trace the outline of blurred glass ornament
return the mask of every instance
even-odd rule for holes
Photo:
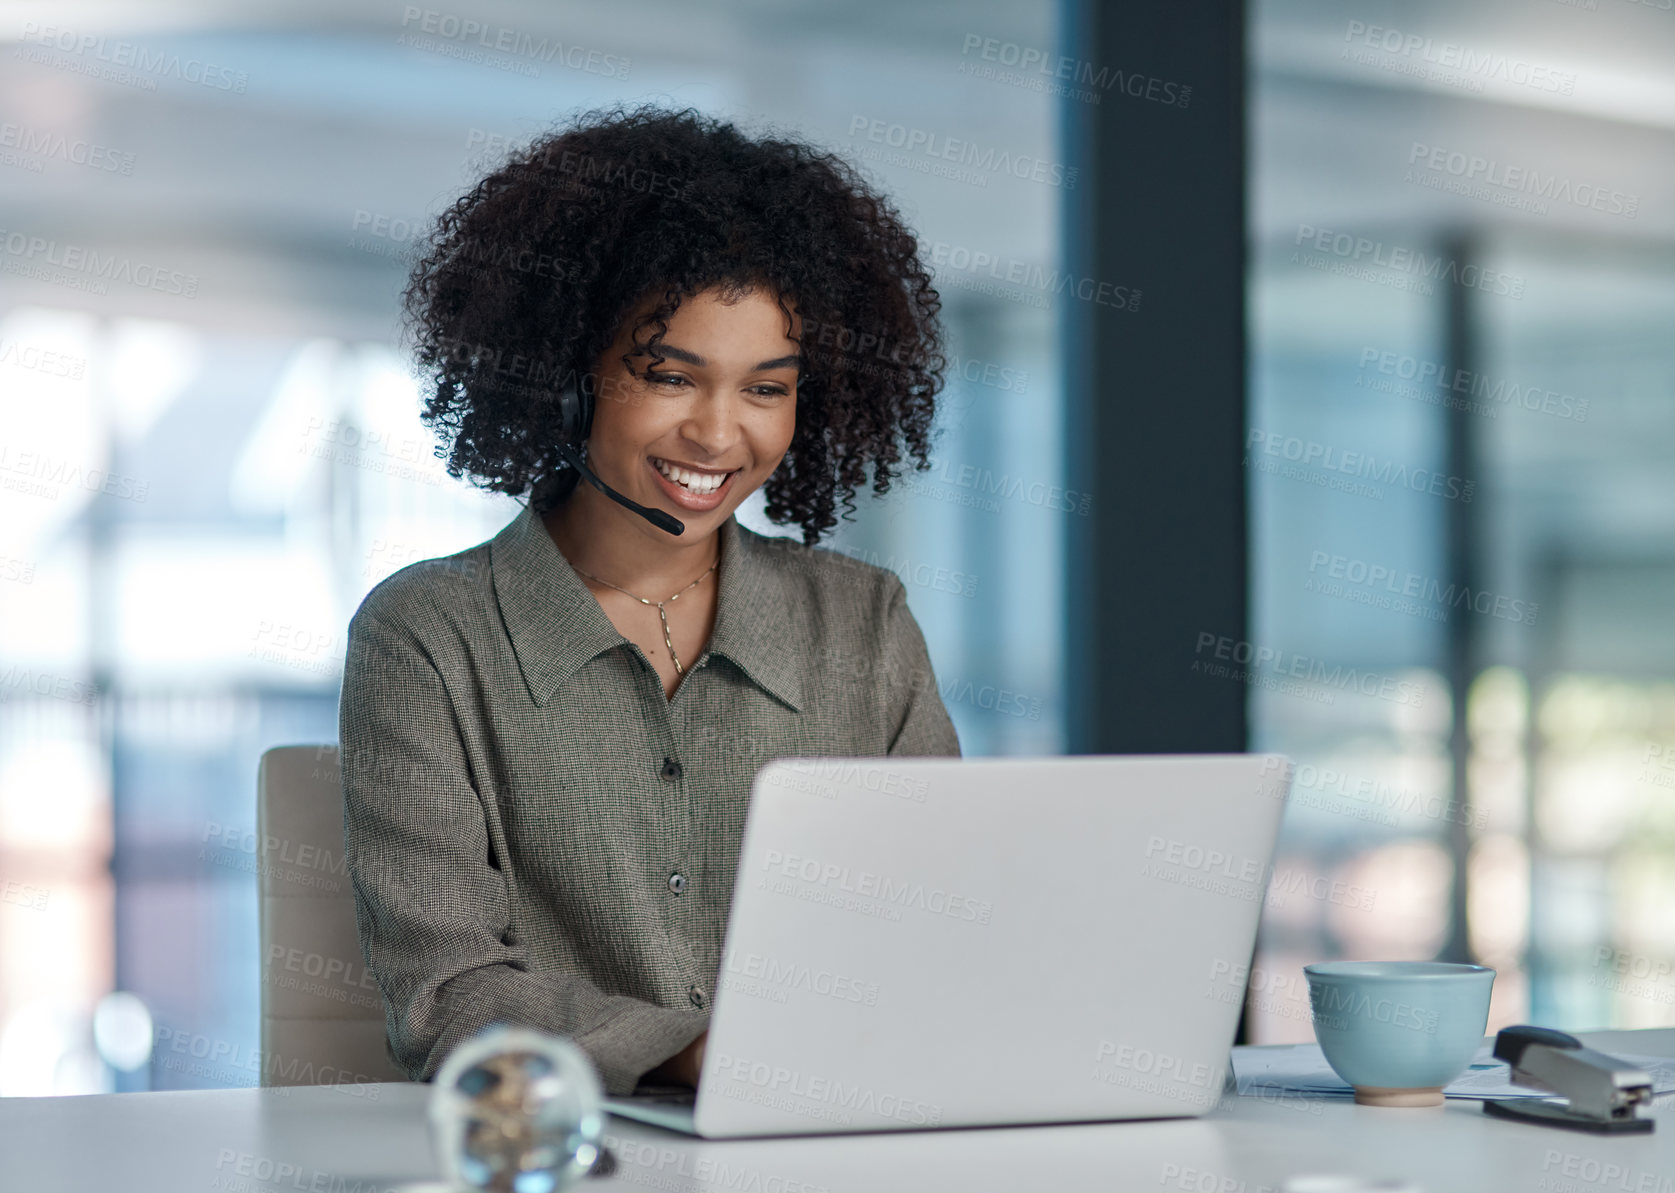
[[[429,1104],[432,1133],[445,1179],[456,1189],[512,1193],[557,1193],[587,1175],[599,1159],[604,1122],[601,1082],[587,1054],[568,1040],[532,1029],[497,1024],[458,1045],[438,1070]]]

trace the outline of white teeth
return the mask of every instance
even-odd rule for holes
[[[696,474],[672,465],[658,458],[653,458],[654,465],[661,474],[697,495],[702,495],[714,492],[726,481],[727,476],[711,476]]]

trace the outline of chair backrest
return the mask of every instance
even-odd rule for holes
[[[354,899],[344,850],[344,812],[337,745],[301,745],[269,748],[260,759],[258,782],[261,1081],[264,1086],[332,1084],[410,1080],[388,1054],[383,996],[364,963],[358,939]]]

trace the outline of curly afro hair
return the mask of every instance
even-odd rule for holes
[[[427,394],[422,422],[453,441],[447,471],[489,490],[530,497],[531,508],[544,514],[572,491],[579,477],[553,448],[561,433],[556,395],[572,379],[594,393],[591,372],[631,312],[661,294],[659,303],[636,322],[632,338],[654,357],[683,298],[718,286],[725,297],[758,287],[803,318],[794,440],[764,487],[767,517],[778,524],[800,523],[808,547],[836,524],[839,501],[849,521],[870,460],[875,494],[886,495],[906,449],[927,469],[930,431],[946,365],[938,316],[941,305],[912,234],[892,206],[840,158],[788,139],[750,140],[728,122],[648,106],[625,112],[620,106],[583,113],[509,157],[439,217],[402,296]]]

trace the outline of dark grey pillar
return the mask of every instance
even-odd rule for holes
[[[1100,92],[1099,101],[1063,98],[1065,160],[1079,167],[1077,186],[1066,192],[1064,271],[1141,293],[1134,310],[1080,299],[1063,301],[1069,488],[1093,493],[1090,514],[1072,521],[1065,630],[1069,753],[1238,752],[1247,748],[1246,685],[1193,671],[1202,635],[1247,639],[1246,474],[1241,462],[1246,425],[1244,7],[1224,0],[1134,5],[1067,0],[1061,51]]]
[[[1467,710],[1469,690],[1481,667],[1480,627],[1471,609],[1455,606],[1446,625],[1444,669],[1451,697],[1451,801],[1446,822],[1447,848],[1454,866],[1447,912],[1448,931],[1438,959],[1453,962],[1473,962],[1468,930],[1468,863],[1470,844],[1469,733]],[[1479,481],[1473,501],[1449,500],[1445,508],[1445,574],[1450,592],[1479,592],[1479,518],[1484,495],[1480,478],[1479,417],[1466,403],[1443,404],[1446,475]],[[1442,258],[1458,265],[1453,282],[1444,288],[1444,380],[1479,369],[1472,289],[1458,280],[1476,260],[1476,248],[1466,236],[1455,236],[1444,242]]]

